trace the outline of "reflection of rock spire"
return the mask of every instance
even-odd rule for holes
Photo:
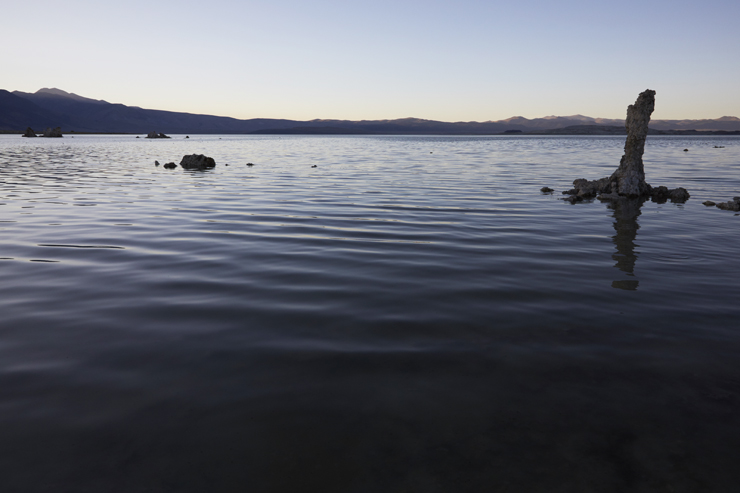
[[[614,226],[616,233],[613,237],[616,250],[612,257],[616,262],[615,267],[630,276],[634,276],[634,270],[637,258],[635,251],[635,242],[639,225],[637,219],[641,213],[641,209],[644,199],[622,199],[611,201],[607,206],[615,211],[613,215],[615,219]],[[612,283],[612,287],[630,290],[637,289],[639,281],[634,279],[632,280],[617,280]]]

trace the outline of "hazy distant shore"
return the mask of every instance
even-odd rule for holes
[[[57,89],[42,89],[34,93],[0,90],[0,130],[4,133],[22,133],[28,126],[40,133],[47,127],[61,127],[63,133],[137,134],[142,135],[154,131],[170,134],[272,134],[295,135],[502,135],[528,134],[539,135],[555,134],[564,135],[625,135],[624,119],[593,118],[581,115],[543,117],[530,119],[518,116],[496,121],[467,121],[449,122],[412,118],[376,120],[352,120],[318,119],[305,121],[267,118],[239,119],[227,117],[155,110],[91,99]],[[687,120],[651,120],[651,133],[674,135],[727,135],[740,134],[740,119],[731,115],[713,119]]]
[[[398,131],[376,132],[341,128],[323,127],[312,128],[308,127],[301,127],[281,129],[267,129],[244,133],[219,132],[187,132],[193,135],[211,135],[215,134],[224,135],[416,135],[463,136],[467,135],[480,136],[494,136],[498,135],[515,136],[540,135],[626,135],[627,133],[624,127],[599,126],[574,126],[570,127],[525,132],[521,131],[510,131],[490,133],[442,132],[430,132]],[[719,130],[661,130],[649,129],[649,135],[704,136],[740,136],[740,130],[731,131]],[[64,133],[68,135],[144,135],[147,132],[121,132],[69,131]],[[0,134],[7,134],[22,135],[25,131],[15,130],[0,130]]]

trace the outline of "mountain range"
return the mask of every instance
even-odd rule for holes
[[[581,115],[558,116],[530,119],[518,116],[498,121],[474,122],[445,122],[412,118],[389,120],[314,120],[306,121],[261,118],[244,120],[225,117],[146,109],[87,98],[55,88],[43,88],[34,93],[0,90],[0,131],[23,132],[28,126],[39,132],[48,127],[61,127],[64,132],[124,133],[141,134],[153,131],[177,134],[241,134],[254,133],[287,134],[373,134],[484,135],[508,133],[579,133],[583,134],[624,133],[624,120],[586,117]],[[653,133],[684,133],[698,131],[740,132],[740,118],[725,116],[717,119],[695,120],[654,120],[649,123]]]

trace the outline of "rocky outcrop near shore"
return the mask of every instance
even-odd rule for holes
[[[153,139],[166,139],[171,138],[163,133],[159,133],[155,131],[151,131],[146,137],[146,138]]]
[[[37,135],[35,131],[30,127],[27,127],[27,128],[24,134],[23,133],[23,137],[37,137]]]
[[[716,205],[717,208],[724,210],[735,211],[735,212],[740,211],[740,197],[734,197],[731,201],[720,203],[716,203],[708,201],[703,204],[708,205]]]
[[[634,104],[628,106],[626,123],[627,137],[622,158],[616,171],[610,176],[595,180],[578,179],[573,182],[574,188],[563,193],[570,196],[564,199],[573,203],[597,196],[601,200],[616,200],[622,198],[651,198],[657,202],[664,202],[670,199],[673,202],[685,202],[690,196],[689,192],[683,188],[669,189],[663,186],[655,188],[651,187],[646,181],[643,160],[644,149],[650,118],[655,106],[655,91],[648,89],[640,94]]]
[[[185,155],[180,162],[180,166],[185,169],[191,169],[202,170],[216,167],[215,159],[201,154],[194,154],[192,155]]]
[[[61,127],[57,127],[53,128],[48,128],[44,131],[43,136],[44,137],[49,137],[58,138],[63,137],[61,129]]]

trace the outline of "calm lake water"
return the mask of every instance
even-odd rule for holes
[[[647,181],[654,186],[686,187],[692,195],[688,203],[565,203],[560,194],[577,178],[599,179],[615,170],[623,151],[624,137],[469,137],[175,136],[170,140],[148,140],[125,136],[77,136],[60,139],[30,139],[0,135],[0,490],[6,492],[593,492],[732,492],[740,482],[740,216],[702,205],[702,200],[726,201],[740,194],[740,138],[649,137],[645,154]],[[214,157],[218,167],[203,172],[155,167],[194,152]]]

